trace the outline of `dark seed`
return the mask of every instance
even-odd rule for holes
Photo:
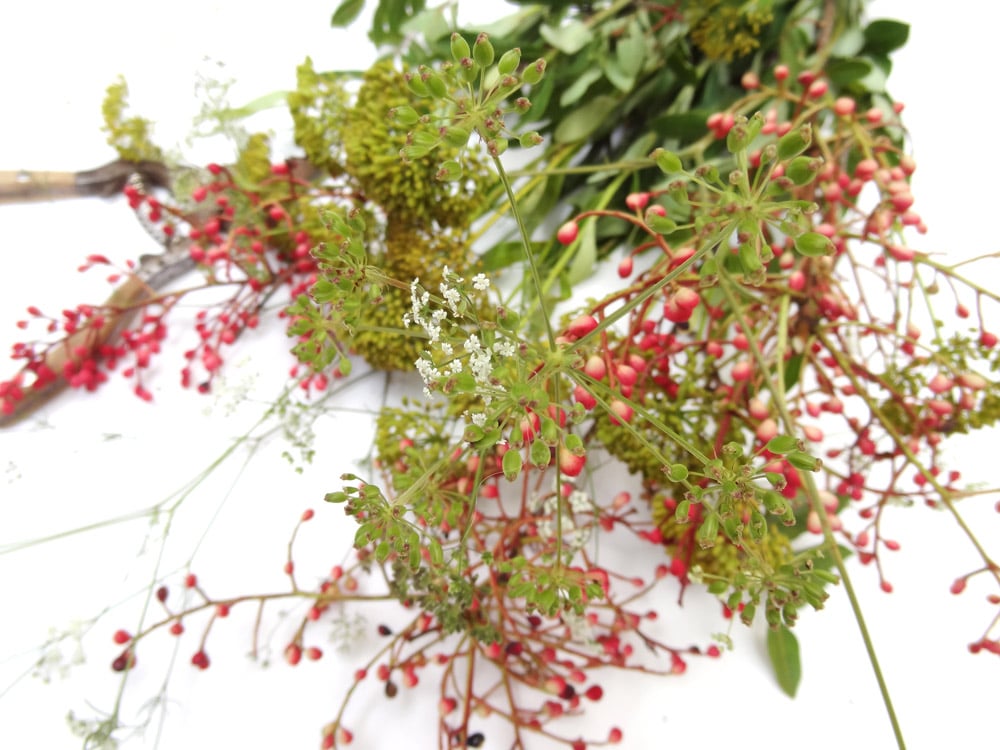
[[[475,748],[482,746],[485,740],[484,734],[480,732],[476,732],[468,737],[466,741],[466,746]]]

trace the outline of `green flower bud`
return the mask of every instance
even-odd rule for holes
[[[543,77],[546,67],[546,62],[544,58],[540,58],[525,69],[522,75],[522,80],[526,83],[532,85],[537,84]]]
[[[494,49],[488,38],[487,33],[480,33],[477,37],[473,46],[472,53],[473,58],[478,65],[482,68],[489,67],[493,62],[495,54]]]
[[[687,467],[683,464],[674,464],[669,467],[668,476],[671,481],[677,482],[681,482],[687,479],[689,473]]]
[[[520,62],[521,52],[520,48],[513,48],[502,55],[498,63],[498,68],[499,72],[502,76],[506,76],[515,72]]]
[[[471,50],[469,44],[458,32],[454,32],[451,36],[450,42],[451,52],[453,58],[455,62],[460,63],[463,59],[471,57]]]

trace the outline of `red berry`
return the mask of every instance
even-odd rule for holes
[[[298,644],[292,643],[287,646],[285,650],[285,659],[291,666],[295,666],[300,662],[302,655],[302,649]]]
[[[123,645],[131,640],[132,636],[125,630],[119,629],[113,635],[113,640],[115,644]]]
[[[195,666],[202,670],[208,669],[210,661],[207,655],[203,650],[200,650],[192,656],[191,663]]]
[[[600,700],[603,696],[603,688],[599,685],[592,685],[585,691],[585,695],[589,700],[596,701]]]
[[[579,225],[574,221],[570,221],[563,224],[558,230],[556,234],[556,238],[561,244],[568,245],[575,241],[579,232]]]
[[[194,573],[190,573],[186,575],[184,581],[184,585],[188,588],[193,588],[197,586],[197,577]]]

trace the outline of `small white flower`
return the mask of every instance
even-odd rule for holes
[[[510,341],[498,341],[493,344],[493,350],[502,357],[512,357],[516,352],[516,348]]]
[[[479,427],[484,427],[486,420],[486,414],[482,412],[472,414],[471,419],[472,423]]]
[[[451,344],[445,340],[440,343],[440,349],[443,354],[450,357],[453,353],[453,348]]]
[[[475,290],[484,291],[490,287],[490,281],[482,272],[472,277],[472,284]]]

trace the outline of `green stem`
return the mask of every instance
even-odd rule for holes
[[[556,348],[555,335],[544,298],[544,289],[536,261],[531,248],[529,233],[518,208],[510,180],[499,157],[493,157],[493,161],[508,198],[512,212],[518,227],[525,254],[526,260],[530,270],[544,321],[549,345],[553,352]]]
[[[833,535],[833,530],[819,494],[815,480],[810,472],[801,472],[809,501],[820,522],[824,541],[840,575],[879,687],[880,693],[889,718],[898,748],[905,750],[905,745],[900,726],[882,670],[859,602],[839,548]],[[775,355],[776,369],[775,376],[765,380],[765,385],[771,393],[779,415],[789,433],[794,434],[796,423],[787,405],[785,393],[783,357],[787,344],[789,296],[781,297],[778,324],[778,343]],[[719,286],[738,319],[743,320],[749,319],[732,287],[732,282],[723,264],[719,264]],[[767,372],[768,366],[755,334],[749,326],[742,326],[743,332],[749,343],[749,348],[759,372]]]

